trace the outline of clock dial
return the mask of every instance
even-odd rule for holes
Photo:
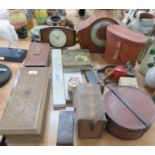
[[[55,47],[59,47],[58,48],[62,47],[66,44],[67,40],[67,38],[65,32],[60,29],[54,29],[50,32],[49,36],[49,40],[51,44]]]
[[[93,25],[93,26],[90,33],[90,37],[92,42],[97,46],[101,47],[105,47],[105,43],[106,43],[105,39],[106,33],[105,35],[106,29],[106,27],[111,24],[113,23],[110,21],[106,21],[104,20],[102,21],[103,20],[99,21]]]

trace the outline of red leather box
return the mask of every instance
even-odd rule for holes
[[[134,64],[135,64],[139,54],[140,54],[141,49],[145,46],[146,42],[147,41],[145,36],[143,34],[135,32],[125,27],[119,25],[113,24],[114,25],[110,25],[107,27],[106,40],[106,46],[104,58],[107,63],[114,64],[125,64],[129,61]]]

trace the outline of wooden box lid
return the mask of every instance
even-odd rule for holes
[[[30,68],[25,68],[21,69],[19,78],[15,87],[9,100],[6,108],[3,115],[2,119],[0,123],[0,134],[9,135],[25,135],[36,134],[40,134],[41,132],[42,125],[44,112],[46,104],[46,100],[48,87],[49,77],[49,68],[37,68],[34,67]]]
[[[62,59],[63,63],[63,67],[68,68],[79,68],[81,69],[85,67],[90,68],[91,68],[91,63],[89,50],[87,49],[77,49],[75,50],[63,50],[63,54]]]
[[[48,66],[49,58],[50,49],[50,45],[47,43],[31,43],[27,56],[25,60],[25,64],[24,65],[28,67],[32,66],[33,67],[43,67]]]
[[[133,31],[125,27],[119,25],[113,24],[114,25],[109,25],[107,28],[107,38],[109,34],[110,35],[114,37],[122,40],[126,40],[126,41],[142,45],[146,43],[147,39],[146,38],[143,34],[136,32]]]
[[[95,119],[98,115],[99,114],[104,110],[103,107],[102,96],[100,88],[100,86],[98,85],[86,83],[81,83],[83,84],[79,84],[75,90],[73,97],[73,102],[75,110],[76,121],[81,120],[91,120]],[[104,115],[104,112],[103,113]]]

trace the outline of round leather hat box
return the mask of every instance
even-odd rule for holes
[[[118,86],[120,87],[115,87],[111,88],[112,90],[108,91],[105,95],[103,100],[104,104],[105,112],[106,112],[107,120],[106,130],[111,134],[116,137],[121,138],[119,139],[131,140],[140,138],[151,126],[155,119],[155,105],[151,97],[145,94],[145,93],[138,89],[130,86]]]

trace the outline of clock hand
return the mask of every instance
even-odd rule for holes
[[[59,39],[58,36],[57,36],[53,34],[54,38],[56,38],[58,40]]]
[[[57,36],[57,40],[59,40],[59,36]]]
[[[54,38],[56,38],[57,40],[57,36],[53,34]]]

